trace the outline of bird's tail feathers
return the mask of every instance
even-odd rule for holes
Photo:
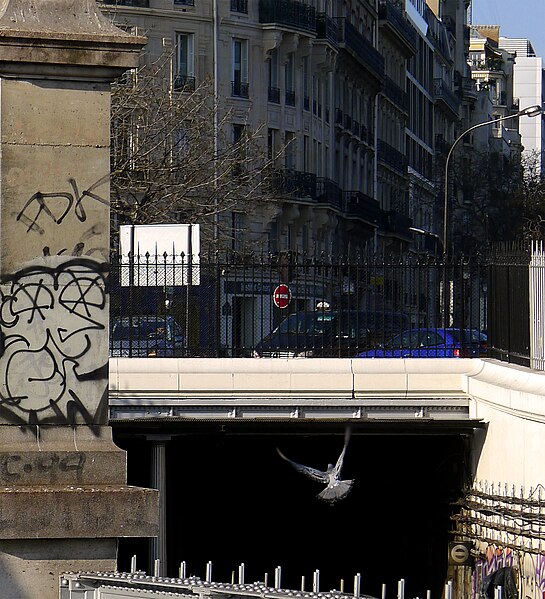
[[[320,493],[316,496],[327,503],[333,504],[337,501],[345,497],[350,491],[354,483],[354,480],[340,480],[335,486],[329,487],[329,486]]]

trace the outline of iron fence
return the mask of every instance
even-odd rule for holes
[[[452,328],[471,329],[489,335],[489,354],[506,361],[529,360],[529,312],[524,310],[523,286],[524,256],[514,256],[502,262],[497,255],[443,260],[428,256],[335,258],[285,252],[272,255],[249,255],[214,253],[197,255],[113,256],[111,262],[110,285],[111,324],[110,347],[112,356],[246,357],[259,355],[349,357],[374,348],[386,346],[391,338],[405,331]]]

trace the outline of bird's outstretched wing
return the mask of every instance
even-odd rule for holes
[[[328,483],[328,478],[327,473],[316,469],[299,464],[293,461],[288,458],[277,448],[278,454],[286,461],[296,470],[301,473],[318,482],[324,483]]]
[[[333,471],[333,475],[337,480],[339,478],[343,465],[345,455],[348,444],[350,439],[351,433],[351,427],[347,426],[345,430],[345,436],[344,445],[341,454],[340,454]]]

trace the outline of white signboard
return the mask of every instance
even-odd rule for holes
[[[200,250],[200,234],[199,225],[181,224],[160,224],[156,225],[120,225],[121,281],[122,286],[159,286],[164,287],[186,285],[198,285],[200,281],[199,254]]]

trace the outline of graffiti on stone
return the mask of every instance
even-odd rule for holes
[[[49,422],[73,424],[77,421],[95,424],[101,409],[99,400],[105,396],[107,389],[107,367],[108,363],[107,338],[108,307],[106,293],[107,265],[85,257],[55,256],[37,259],[13,275],[4,277],[0,291],[0,365],[0,415],[11,422],[34,424]],[[92,408],[86,407],[90,403],[82,398],[97,398]]]
[[[67,215],[73,211],[77,219],[81,222],[87,221],[86,201],[95,201],[108,207],[110,202],[95,191],[108,179],[104,176],[88,188],[80,192],[78,185],[75,179],[69,177],[68,181],[71,191],[64,191],[44,192],[38,191],[31,196],[17,215],[16,219],[27,226],[27,232],[33,231],[43,235],[46,231],[46,223],[62,224]]]
[[[82,474],[85,466],[86,456],[84,452],[73,452],[60,454],[56,452],[45,452],[43,453],[27,454],[11,453],[3,454],[0,460],[0,480],[6,483],[20,483],[30,476],[34,473],[43,474],[49,474],[51,478],[68,473],[72,473],[77,481]]]

